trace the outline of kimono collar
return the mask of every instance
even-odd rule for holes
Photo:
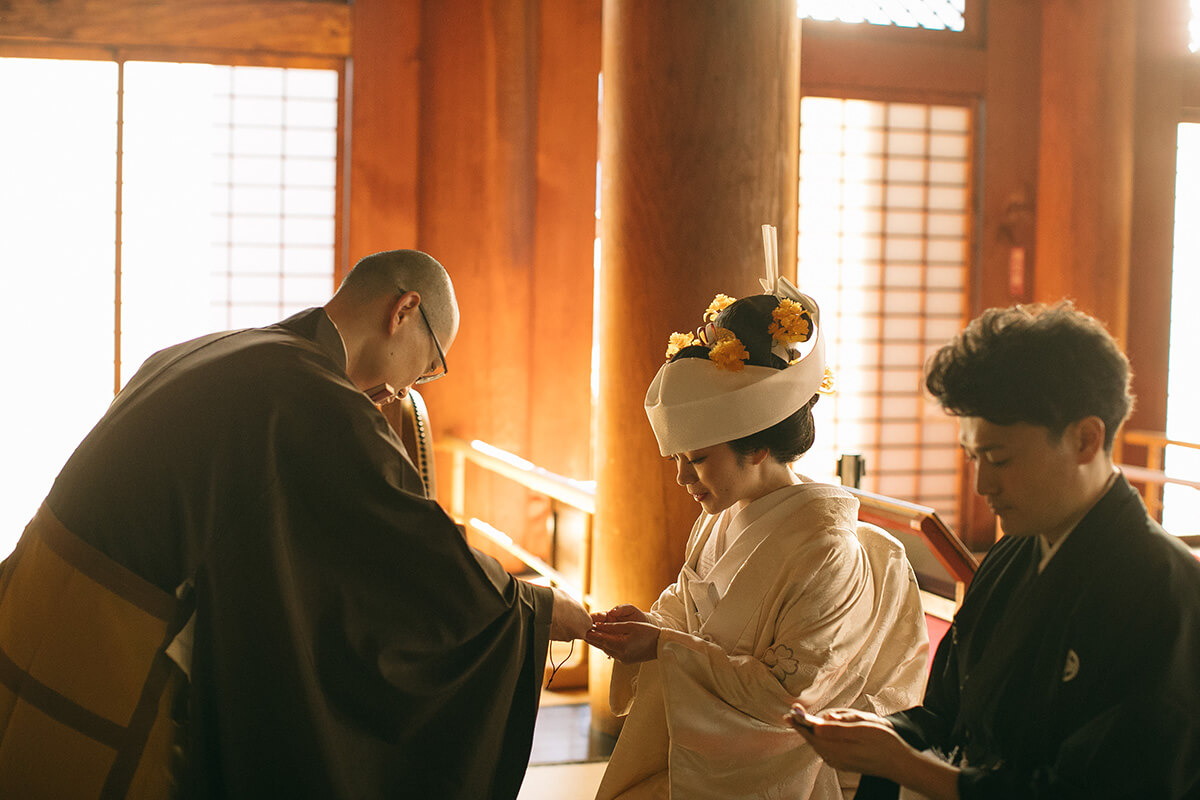
[[[1103,535],[1112,531],[1113,521],[1121,516],[1130,502],[1140,505],[1140,495],[1129,483],[1124,474],[1118,472],[1105,492],[1067,535],[1062,538],[1054,552],[1056,556],[1063,552],[1068,552],[1080,547],[1092,547],[1096,545],[1081,545],[1080,540],[1088,540],[1094,535]],[[1054,558],[1050,563],[1058,560]]]
[[[1043,535],[1038,535],[1039,549],[1041,557],[1036,570],[1041,573],[1063,544],[1075,529],[1079,527],[1079,523],[1090,514],[1091,508],[1080,517],[1078,522],[1070,528],[1056,541],[1052,543]],[[1108,495],[1111,491],[1121,473],[1115,469],[1110,476],[1102,492],[1092,506],[1099,504],[1100,500]]]
[[[315,307],[299,312],[277,324],[311,341],[337,366],[342,373],[346,373],[347,363],[347,355],[344,342],[336,326],[322,307]]]
[[[816,483],[806,483],[782,488],[756,501],[731,520],[730,528],[748,521],[747,527],[715,566],[709,576],[711,582],[721,581],[729,592],[735,582],[745,590],[734,609],[718,605],[700,627],[718,642],[734,642],[750,619],[745,614],[748,602],[751,608],[759,603],[776,580],[782,565],[794,558],[803,541],[822,531],[841,529],[851,533],[855,530],[858,500],[838,487]],[[745,513],[760,503],[762,512],[751,517]]]

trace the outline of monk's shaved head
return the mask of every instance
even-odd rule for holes
[[[378,304],[380,300],[392,300],[404,291],[417,292],[421,297],[421,304],[432,328],[441,342],[453,341],[457,333],[459,318],[457,303],[452,283],[448,274],[439,262],[424,252],[406,249],[379,252],[362,258],[347,275],[335,295],[335,302],[346,307],[355,306],[365,309]]]

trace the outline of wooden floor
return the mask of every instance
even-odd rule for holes
[[[565,764],[531,765],[528,770],[517,800],[593,800],[605,769],[607,762],[583,762],[585,763]]]
[[[530,763],[518,800],[593,800],[616,740],[611,737],[591,730],[589,709],[586,691],[562,692],[545,691],[535,727]]]

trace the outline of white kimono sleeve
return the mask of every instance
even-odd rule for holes
[[[638,677],[641,664],[614,661],[610,682],[609,703],[611,712],[618,717],[628,714],[637,693]],[[654,624],[665,630],[673,628],[683,630],[687,628],[686,611],[683,602],[681,585],[678,580],[663,591],[647,615]]]
[[[786,576],[799,591],[783,606],[774,621],[757,637],[766,644],[759,657],[747,654],[730,655],[723,647],[703,637],[665,628],[659,638],[659,658],[668,709],[686,709],[698,703],[712,704],[715,710],[733,710],[771,726],[782,726],[781,718],[796,699],[814,711],[826,707],[840,692],[837,687],[848,680],[853,683],[853,658],[870,618],[874,601],[872,576],[863,556],[855,549],[840,548],[828,551],[824,562]],[[686,733],[687,719],[681,720],[679,733]]]
[[[769,796],[773,788],[787,788],[785,796],[839,796],[836,777],[782,719],[796,699],[812,711],[853,703],[861,694],[872,665],[862,657],[877,651],[867,644],[879,638],[874,623],[875,585],[865,554],[856,548],[835,547],[827,552],[824,562],[785,576],[799,590],[779,612],[758,657],[746,654],[731,655],[718,644],[680,631],[665,630],[660,634],[658,670],[671,745],[671,778],[673,790],[689,797]]]

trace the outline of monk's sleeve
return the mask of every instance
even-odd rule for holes
[[[398,440],[364,397],[316,386],[302,408],[279,416],[274,467],[279,472],[279,490],[268,500],[274,507],[266,577],[281,582],[279,594],[290,599],[288,629],[304,642],[329,705],[378,742],[405,743],[405,760],[418,764],[446,752],[464,753],[453,791],[440,786],[412,787],[426,796],[502,796],[515,795],[528,758],[548,640],[553,603],[551,590],[514,579],[493,559],[474,552],[447,514],[435,503],[405,491],[405,470],[411,469]]]

